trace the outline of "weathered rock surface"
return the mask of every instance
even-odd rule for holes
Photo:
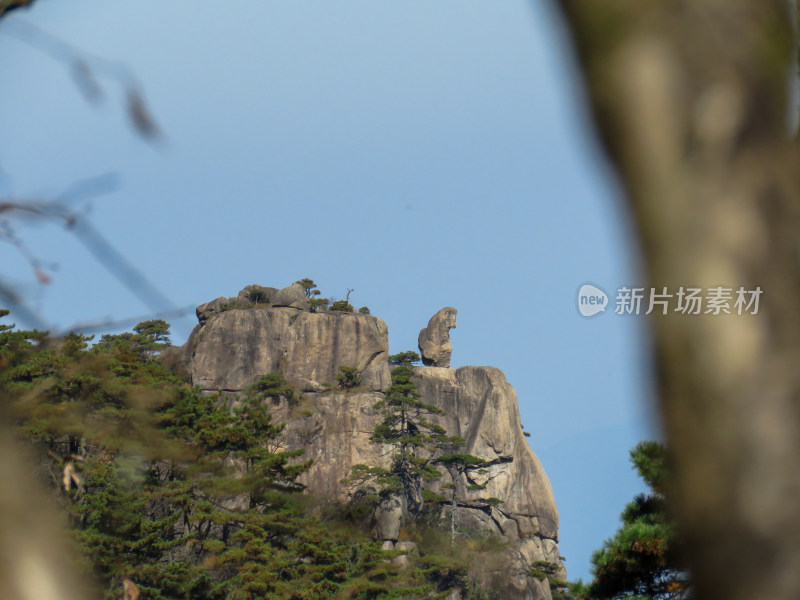
[[[303,394],[296,406],[277,400],[273,408],[274,419],[287,424],[281,442],[287,448],[305,448],[305,459],[313,459],[313,465],[300,479],[314,494],[346,501],[354,491],[341,482],[354,464],[388,466],[390,451],[369,439],[382,414],[374,407],[390,384],[388,360],[388,329],[383,321],[368,315],[334,312],[304,312],[293,308],[272,306],[211,312],[192,334],[182,352],[193,383],[208,391],[240,391],[268,372],[279,372]],[[564,579],[557,543],[558,515],[548,478],[522,433],[516,395],[500,370],[490,367],[463,367],[456,369],[430,366],[416,368],[421,399],[444,410],[446,414],[430,418],[467,442],[463,451],[491,462],[485,473],[473,474],[471,481],[457,480],[458,498],[456,513],[457,524],[478,535],[498,534],[508,545],[502,551],[476,556],[471,572],[488,588],[498,591],[503,599],[550,600],[549,585],[529,575],[536,561],[545,560],[559,565]],[[401,507],[387,504],[376,511],[374,527],[379,539],[399,541],[404,518]],[[339,366],[355,366],[362,374],[362,388],[346,391],[335,389]],[[442,309],[432,329],[446,332],[455,318],[455,309]],[[432,491],[446,495],[450,476],[445,472],[442,479],[428,486]],[[490,496],[503,501],[495,506],[479,501]],[[466,490],[469,482],[487,486],[481,491]],[[442,518],[450,521],[449,505],[442,509]],[[436,361],[449,363],[440,352]]]
[[[471,474],[469,482],[487,486],[483,490],[469,491],[465,480],[455,481],[458,491],[457,523],[470,530],[497,533],[510,544],[498,563],[482,558],[475,568],[486,588],[508,590],[502,597],[524,599],[549,598],[549,587],[529,575],[536,561],[543,560],[561,565],[557,544],[558,534],[558,514],[549,481],[540,463],[523,436],[516,394],[502,372],[497,368],[468,366],[455,369],[420,367],[415,370],[419,378],[418,389],[424,402],[430,402],[447,413],[434,419],[452,435],[458,435],[465,439],[464,453],[471,454],[491,463],[484,474]],[[431,490],[444,495],[443,486],[452,482],[445,471],[442,479],[430,485]],[[493,497],[502,500],[496,507],[488,506],[479,499]],[[451,517],[446,507],[446,518]]]
[[[234,308],[245,308],[253,305],[253,292],[258,292],[259,300],[259,304],[270,304],[279,292],[276,288],[266,287],[258,285],[249,285],[239,291],[237,297],[221,297],[200,305],[196,309],[196,313],[198,320],[201,325],[205,323],[212,315]]]
[[[399,498],[395,496],[391,496],[382,500],[375,511],[374,520],[374,531],[376,538],[395,542],[399,539],[400,528],[403,523],[403,509],[402,504]]]
[[[449,435],[458,435],[465,439],[464,452],[477,456],[491,463],[487,473],[472,475],[473,482],[487,487],[479,492],[464,492],[467,498],[494,497],[502,499],[504,503],[490,512],[497,521],[512,520],[503,527],[503,532],[519,537],[541,536],[553,539],[557,537],[558,517],[551,486],[540,463],[523,436],[516,394],[502,372],[497,368],[468,366],[455,369],[420,367],[415,370],[420,379],[418,389],[424,402],[429,402],[444,410],[446,415],[435,417],[436,422],[444,427]],[[447,481],[446,477],[433,486],[434,490]]]
[[[427,326],[419,332],[418,343],[424,366],[449,367],[452,351],[449,334],[449,330],[456,327],[456,320],[457,310],[452,307],[445,307],[432,316]]]
[[[341,480],[350,474],[351,467],[356,464],[385,465],[384,447],[369,441],[380,414],[374,408],[375,403],[384,398],[380,392],[330,392],[306,394],[297,407],[291,407],[284,401],[274,407],[273,416],[277,421],[288,424],[281,439],[286,449],[305,448],[304,460],[309,459],[313,461],[312,467],[301,476],[300,481],[319,496],[345,501],[349,496]],[[392,525],[387,517],[387,535],[381,535],[379,539],[397,539],[396,535],[390,535]]]
[[[305,293],[304,288],[300,285],[295,283],[278,291],[272,299],[272,305],[279,307],[287,307],[296,308],[300,310],[310,310],[310,303]]]
[[[228,298],[224,297],[220,297],[216,299],[200,305],[196,307],[196,315],[200,324],[204,324],[212,315],[221,311],[222,307],[228,303]]]
[[[323,391],[325,383],[335,385],[340,366],[354,366],[361,374],[362,386],[369,390],[385,390],[390,384],[390,370],[388,364],[388,330],[383,320],[367,315],[337,312],[311,313],[285,307],[257,307],[241,309],[236,308],[215,314],[194,330],[186,344],[186,357],[193,382],[204,390],[239,391],[254,383],[261,375],[280,371],[299,391]]]

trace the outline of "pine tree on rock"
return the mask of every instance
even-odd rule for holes
[[[434,467],[431,453],[449,441],[445,429],[427,419],[433,415],[440,415],[445,412],[433,405],[423,402],[414,382],[414,372],[413,363],[421,360],[417,352],[410,351],[390,356],[392,384],[385,394],[385,399],[375,404],[375,408],[383,410],[383,418],[376,427],[371,437],[372,441],[390,446],[392,454],[389,469],[359,465],[354,466],[349,482],[373,480],[380,486],[382,497],[395,495],[401,500],[404,514],[416,515],[420,513],[423,505],[422,481],[439,479],[441,473]]]

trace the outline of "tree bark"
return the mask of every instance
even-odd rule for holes
[[[789,3],[778,0],[559,0],[574,39],[598,131],[627,194],[643,256],[647,286],[674,292],[681,287],[763,289],[758,315],[658,315],[650,320],[658,378],[660,405],[677,478],[672,494],[698,598],[790,600],[800,593],[800,299],[800,152],[787,133],[787,89],[793,44]]]

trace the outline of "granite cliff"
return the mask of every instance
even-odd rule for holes
[[[348,502],[355,491],[341,482],[354,464],[387,465],[387,451],[369,439],[381,415],[374,407],[392,383],[388,358],[388,326],[380,319],[366,314],[328,310],[313,312],[301,286],[295,284],[281,290],[248,285],[236,298],[220,298],[197,307],[199,322],[180,354],[193,383],[207,393],[219,392],[232,397],[267,373],[280,373],[299,392],[300,402],[275,401],[273,413],[276,420],[286,423],[282,442],[286,448],[302,448],[314,464],[301,480],[313,494]],[[476,557],[472,569],[475,578],[507,600],[550,600],[549,584],[531,574],[543,560],[556,566],[558,577],[566,578],[558,549],[558,515],[548,477],[523,435],[516,394],[499,368],[469,366],[449,369],[451,347],[447,330],[455,326],[455,309],[448,307],[438,312],[420,334],[420,349],[429,366],[416,367],[417,387],[423,400],[445,411],[433,419],[450,434],[465,438],[464,452],[488,461],[489,466],[466,481],[454,481],[458,489],[456,515],[459,526],[478,535],[495,534],[505,542],[502,550]],[[399,506],[381,504],[374,515],[375,535],[390,548],[402,543],[401,526],[406,518]],[[335,386],[340,366],[354,367],[361,377],[360,387],[344,391]],[[441,479],[425,485],[436,494],[452,481],[446,471]],[[503,501],[491,507],[479,499],[491,496]],[[481,491],[469,491],[467,482],[485,486]],[[442,519],[450,519],[450,505],[442,507]],[[247,299],[257,297],[255,305]]]

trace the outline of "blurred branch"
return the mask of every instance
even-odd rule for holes
[[[25,301],[18,295],[13,286],[8,285],[0,279],[0,307],[6,307],[11,311],[14,318],[18,318],[41,331],[46,331],[50,328],[46,323],[34,310],[30,309]]]
[[[175,310],[173,303],[162,293],[97,230],[85,217],[79,217],[71,215],[65,221],[68,229],[76,235],[78,239],[94,256],[97,261],[101,264],[134,295],[153,311]]]
[[[125,102],[124,109],[131,124],[137,134],[147,141],[153,143],[163,138],[162,133],[146,101],[144,92],[134,73],[125,63],[91,55],[48,32],[24,20],[15,19],[5,22],[0,32],[19,40],[55,60],[66,64],[73,81],[85,100],[91,104],[97,104],[105,98],[105,92],[99,80],[108,80],[116,82],[124,90]]]
[[[116,175],[109,174],[77,182],[53,200],[9,198],[0,199],[0,239],[13,244],[31,266],[39,283],[49,284],[48,267],[26,245],[12,225],[12,220],[61,220],[65,225],[107,270],[153,311],[175,310],[174,305],[97,230],[84,215],[71,210],[69,206],[83,200],[114,191],[117,187]],[[100,79],[113,80],[124,89],[126,114],[136,133],[150,143],[162,139],[161,131],[148,106],[141,88],[132,70],[123,63],[91,55],[26,21],[15,19],[4,22],[0,32],[15,38],[44,53],[53,59],[66,64],[74,82],[86,100],[95,104],[101,101],[105,95]],[[45,323],[7,283],[2,285],[0,296],[24,320],[39,327]],[[0,6],[0,17],[9,10],[28,3],[3,2]]]
[[[83,323],[77,323],[71,326],[62,329],[53,333],[53,337],[60,337],[69,333],[73,333],[90,334],[100,332],[105,332],[131,328],[133,326],[146,320],[157,319],[163,319],[168,320],[194,314],[196,307],[192,305],[165,311],[121,319],[114,320],[110,319]]]
[[[78,181],[53,199],[29,199],[7,198],[0,199],[0,239],[8,242],[15,246],[32,267],[40,283],[47,284],[51,280],[45,270],[46,265],[28,249],[13,227],[12,220],[61,222],[87,248],[99,263],[134,295],[155,313],[179,311],[174,304],[93,226],[86,215],[72,210],[71,205],[115,190],[118,186],[116,177],[113,173]],[[5,300],[20,318],[38,327],[45,325],[43,320],[35,314],[9,286],[0,284],[0,298]]]

